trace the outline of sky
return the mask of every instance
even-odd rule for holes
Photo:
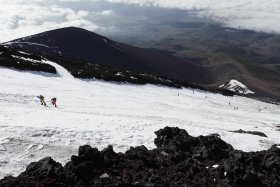
[[[168,15],[177,11],[179,15],[171,17],[176,21],[180,16],[184,12],[189,15],[202,19],[216,21],[229,27],[249,29],[259,31],[276,33],[280,33],[280,0],[0,0],[0,42],[8,41],[14,39],[53,29],[71,26],[81,27],[104,35],[108,34],[124,32],[125,31],[129,32],[143,24],[151,23],[151,19],[154,24],[161,23],[163,18],[169,19]]]

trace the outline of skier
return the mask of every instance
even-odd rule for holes
[[[41,105],[46,106],[45,99],[44,101],[44,96],[42,95],[36,97],[39,98],[41,103]]]
[[[56,102],[57,99],[56,98],[52,98],[51,101],[51,102],[53,106],[57,107]]]

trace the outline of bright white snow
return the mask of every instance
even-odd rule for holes
[[[60,76],[52,76],[48,74],[43,74],[17,71],[4,68],[0,68],[0,178],[10,174],[16,175],[23,171],[29,162],[36,161],[46,156],[51,156],[56,160],[64,163],[69,160],[71,154],[76,154],[78,146],[88,144],[95,146],[101,149],[110,144],[114,146],[115,151],[126,151],[130,146],[145,145],[150,149],[155,147],[153,143],[155,131],[166,126],[176,126],[186,129],[191,136],[206,135],[219,132],[222,139],[231,144],[236,148],[246,151],[255,151],[269,148],[272,144],[280,143],[279,132],[275,129],[280,122],[280,110],[278,106],[240,97],[229,97],[197,90],[185,89],[175,89],[150,85],[143,86],[108,83],[94,80],[88,81],[76,79],[60,66],[52,62],[44,61],[56,67]],[[260,131],[266,134],[268,138],[245,134],[239,134],[228,132],[237,129]],[[48,107],[41,106],[36,96],[41,94],[45,96]],[[58,108],[52,107],[49,101],[53,97],[57,98]],[[265,108],[259,113],[259,108]],[[238,106],[238,110],[233,109]]]
[[[26,61],[37,63],[42,61],[40,61],[29,58],[22,57],[14,55],[10,55],[14,58],[19,59]]]
[[[248,89],[247,86],[246,86],[242,83],[236,80],[230,80],[229,82],[220,86],[220,88],[223,88],[237,93],[242,94],[254,94],[254,92]]]
[[[104,178],[109,178],[110,176],[106,173],[103,174],[99,177],[103,179]]]
[[[29,55],[30,54],[22,51],[18,51],[18,53]]]
[[[48,46],[43,44],[28,42],[8,42],[4,43],[5,45],[18,44],[24,44],[33,45],[40,46],[48,48],[51,48]]]
[[[219,165],[214,165],[211,167],[215,168],[219,167]]]

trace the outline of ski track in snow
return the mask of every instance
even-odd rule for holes
[[[76,154],[80,145],[89,144],[100,149],[104,148],[111,144],[117,152],[124,152],[131,146],[145,145],[150,149],[155,147],[153,141],[155,137],[154,132],[166,126],[176,126],[187,130],[189,134],[193,136],[205,135],[216,133],[220,134],[222,139],[231,144],[237,149],[248,151],[255,151],[267,149],[272,145],[280,142],[278,127],[280,123],[280,107],[250,99],[237,96],[233,97],[227,97],[217,94],[197,90],[187,89],[176,89],[151,85],[139,86],[135,85],[107,83],[102,81],[93,81],[76,79],[62,67],[53,62],[43,61],[53,66],[57,69],[59,76],[42,76],[38,73],[16,71],[0,67],[0,178],[10,174],[16,175],[23,171],[30,162],[36,161],[49,155],[59,162],[66,163],[72,154]],[[250,131],[262,131],[269,137],[267,138],[245,134],[239,134],[228,132],[239,129]],[[49,107],[41,106],[36,96],[43,94]],[[58,108],[52,107],[49,100],[55,96],[58,100]],[[233,109],[238,106],[238,110]]]

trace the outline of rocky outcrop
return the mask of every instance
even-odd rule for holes
[[[180,88],[183,86],[173,81],[168,79],[164,77],[153,74],[144,73],[136,72],[114,68],[107,66],[90,63],[76,59],[59,56],[47,56],[46,58],[62,66],[70,72],[73,76],[77,78],[88,79],[93,79],[91,78],[100,79],[106,81],[121,82],[125,82],[133,84],[137,84],[141,85],[148,84],[161,85],[178,88]]]
[[[52,66],[48,64],[42,62],[43,58],[37,55],[25,53],[17,50],[13,48],[6,47],[2,45],[0,45],[0,67],[12,68],[14,69],[26,71],[36,71],[50,73],[55,74],[57,73],[56,69]]]
[[[232,146],[223,141],[217,135],[192,137],[183,129],[167,127],[156,132],[157,137],[154,142],[157,148],[149,151],[145,146],[132,147],[124,153],[115,153],[112,146],[109,146],[105,149],[101,151],[88,145],[80,146],[78,155],[71,156],[71,161],[67,163],[64,167],[50,158],[46,158],[34,163],[31,163],[24,172],[17,177],[6,177],[0,181],[0,186],[88,186],[147,186],[151,187],[156,186],[232,186],[236,187],[241,186],[280,186],[280,149],[275,146],[266,151],[245,153],[245,152],[234,150]]]

